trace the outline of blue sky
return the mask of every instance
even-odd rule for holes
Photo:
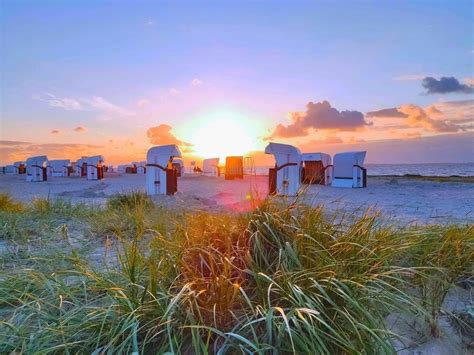
[[[170,136],[193,144],[193,131],[218,111],[246,123],[255,138],[255,149],[260,149],[264,143],[262,137],[271,134],[277,124],[290,125],[289,112],[305,112],[307,103],[327,101],[338,110],[372,111],[412,104],[425,110],[430,106],[473,99],[472,93],[460,92],[426,95],[421,83],[424,77],[454,77],[463,85],[472,85],[474,52],[473,1],[400,1],[302,2],[278,1],[242,2],[60,1],[5,1],[1,2],[1,139],[39,144],[85,144],[100,145],[111,140],[122,146],[131,142],[130,156],[141,154],[150,144],[147,129],[165,124],[173,127]],[[292,139],[313,149],[311,145],[334,137],[340,143],[409,138],[381,128],[376,124],[355,133],[321,130],[315,127],[302,137]],[[471,132],[465,120],[473,113],[473,103],[468,102],[459,113],[451,106],[446,109],[450,116],[429,116],[434,120],[463,120],[463,128],[449,133],[454,136]],[[412,136],[417,138],[448,133],[431,129],[429,125],[417,125],[408,117]],[[119,152],[112,153],[113,159],[120,160]]]

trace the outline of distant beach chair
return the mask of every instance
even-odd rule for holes
[[[17,161],[19,162],[14,162],[14,164],[13,164],[15,168],[15,174],[25,174],[26,172],[26,166],[24,161]]]
[[[139,162],[132,162],[132,163],[135,167],[135,173],[138,174],[142,175],[146,173],[146,161],[141,161]]]
[[[243,179],[244,172],[243,167],[243,156],[228,156],[227,158],[226,156],[225,171],[225,180]]]
[[[15,165],[6,165],[4,168],[4,174],[15,175],[17,174],[17,169]]]
[[[88,158],[84,156],[77,160],[77,161],[75,165],[74,175],[80,177],[87,176],[87,164],[86,159]]]
[[[47,174],[48,176],[57,177],[65,177],[69,176],[70,172],[70,169],[71,165],[70,160],[49,160],[47,163]]]
[[[31,157],[27,159],[26,164],[26,182],[38,182],[47,181],[47,173],[46,168],[48,159],[47,156],[34,156],[36,157]]]
[[[203,174],[213,176],[220,176],[219,159],[220,158],[209,158],[203,160]]]
[[[174,158],[181,158],[182,156],[180,150],[176,145],[172,144],[173,145],[156,146],[149,149],[147,153],[146,176],[146,187],[148,195],[164,194],[171,195],[175,194],[177,191],[177,172],[172,165]]]
[[[332,172],[331,157],[329,154],[321,153],[302,153],[302,165],[301,182],[305,184],[314,184],[329,185],[331,182]]]
[[[87,169],[87,180],[100,180],[104,179],[104,166],[105,160],[103,156],[99,155],[95,156],[89,157],[86,159]]]
[[[273,154],[275,158],[275,167],[269,169],[269,194],[274,194],[286,196],[296,196],[300,187],[301,175],[301,153],[298,148],[287,144],[269,143],[265,149],[265,154]]]
[[[359,188],[367,187],[367,170],[363,165],[367,151],[359,151],[357,152],[349,152],[339,153],[334,156],[333,163],[333,170],[332,187]]]

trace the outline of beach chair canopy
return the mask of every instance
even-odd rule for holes
[[[138,168],[139,167],[145,167],[146,163],[146,161],[141,161],[139,162],[132,162],[132,165],[134,165]]]
[[[265,153],[274,155],[277,167],[289,163],[293,163],[300,164],[301,160],[301,153],[299,149],[293,146],[285,144],[275,143],[271,142],[273,143],[269,143],[265,149]]]
[[[344,178],[348,179],[348,178],[352,179],[353,175],[353,167],[356,165],[363,166],[366,154],[366,151],[358,151],[356,152],[351,152],[337,153],[334,157],[333,162],[334,160],[334,178]]]
[[[105,162],[104,157],[100,155],[95,156],[87,157],[85,160],[88,165],[91,165],[95,166],[99,164],[99,163],[102,164]]]
[[[331,165],[331,157],[329,154],[323,153],[303,153],[301,156],[301,161],[321,161],[324,167]]]
[[[156,164],[166,168],[167,164],[169,160],[175,158],[175,157],[180,158],[182,157],[181,153],[177,145],[170,145],[158,146],[150,148],[147,153],[147,164]]]
[[[14,165],[16,167],[18,167],[25,164],[25,162],[23,161],[17,161],[19,162],[14,162],[13,166]]]
[[[30,167],[33,166],[46,167],[48,160],[47,156],[35,156],[27,159],[26,164],[26,165]]]

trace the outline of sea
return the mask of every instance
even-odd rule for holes
[[[368,175],[373,176],[395,175],[397,176],[410,175],[433,176],[474,176],[474,163],[424,163],[422,164],[366,164],[367,171]],[[259,166],[255,169],[257,175],[268,175],[268,167]]]

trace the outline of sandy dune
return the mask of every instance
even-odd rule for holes
[[[348,212],[361,211],[369,207],[382,212],[384,216],[402,224],[411,223],[425,224],[440,223],[474,223],[474,183],[443,182],[416,180],[399,177],[369,177],[367,189],[345,189],[316,185],[306,187],[302,198],[305,202],[315,205],[324,204],[328,211],[342,209]],[[145,190],[145,175],[109,174],[104,181],[88,181],[84,178],[75,177],[63,178],[51,178],[47,182],[27,183],[23,176],[4,175],[0,176],[0,192],[10,194],[19,200],[27,202],[35,198],[64,198],[74,203],[81,202],[92,204],[104,204],[108,198],[114,194]],[[167,206],[183,207],[191,209],[220,211],[224,210],[243,211],[250,209],[254,204],[250,196],[262,199],[267,195],[267,176],[247,177],[243,180],[226,181],[222,178],[189,175],[180,178],[178,182],[178,193],[174,196],[157,196],[153,198],[155,203]]]

